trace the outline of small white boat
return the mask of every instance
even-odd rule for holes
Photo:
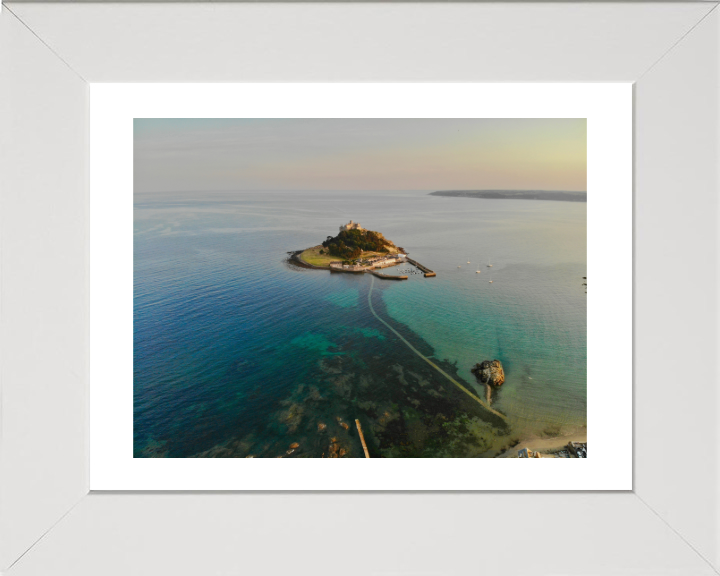
[[[491,280],[489,280],[489,283],[493,283],[493,281]]]

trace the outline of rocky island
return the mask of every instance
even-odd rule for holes
[[[427,277],[436,276],[433,271],[408,257],[404,248],[396,246],[394,242],[384,237],[382,233],[365,229],[358,223],[351,221],[347,224],[340,226],[338,236],[329,236],[319,245],[310,248],[289,253],[292,262],[303,267],[328,270],[332,272],[359,273],[370,273],[381,278],[404,280],[408,276],[388,275],[380,273],[376,270],[404,263],[409,263],[415,266]]]
[[[488,404],[492,403],[492,389],[499,387],[505,382],[505,374],[501,362],[496,359],[494,360],[486,360],[475,365],[471,370],[478,380],[486,386],[486,400]]]
[[[487,360],[476,364],[470,371],[483,383],[488,384],[491,386],[499,387],[504,383],[505,379],[504,371],[501,362],[496,359],[491,361]]]
[[[398,247],[381,233],[365,229],[360,224],[352,221],[339,227],[339,232],[335,237],[329,236],[319,245],[295,253],[295,260],[315,268],[330,269],[332,265],[351,266],[360,265],[366,267],[370,265],[392,260],[392,264],[397,264],[406,254],[404,249]]]

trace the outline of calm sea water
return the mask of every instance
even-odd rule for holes
[[[586,203],[433,197],[424,192],[388,192],[310,192],[141,195],[135,197],[134,266],[134,444],[136,457],[317,457],[338,455],[364,457],[354,423],[359,418],[373,457],[492,456],[528,435],[554,435],[586,426],[586,292]],[[335,274],[296,267],[287,261],[289,251],[316,245],[350,219],[384,234],[438,274],[432,280],[416,274],[403,282],[374,280],[368,275]],[[477,361],[498,358],[506,370],[506,383],[492,393],[492,407],[507,417],[503,420],[486,411],[420,357],[371,313],[369,298],[377,314],[446,373],[485,400],[486,391],[469,371]]]

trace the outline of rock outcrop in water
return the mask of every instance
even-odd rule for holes
[[[486,383],[495,386],[500,386],[504,383],[505,379],[504,371],[501,362],[498,360],[487,360],[480,363],[477,363],[471,370],[482,383]]]

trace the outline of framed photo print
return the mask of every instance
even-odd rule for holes
[[[50,574],[314,574],[339,571],[355,575],[556,574],[713,575],[720,569],[717,454],[717,305],[720,24],[716,2],[614,3],[40,3],[4,2],[0,11],[0,386],[0,571],[15,576]]]

